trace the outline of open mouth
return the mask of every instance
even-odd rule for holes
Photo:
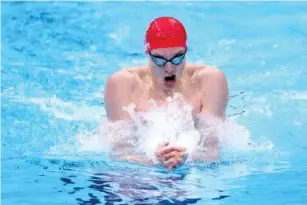
[[[174,75],[170,76],[168,76],[163,79],[167,82],[171,82],[176,80],[176,76]]]
[[[176,77],[175,75],[171,75],[173,76],[168,76],[164,78],[165,82],[164,80],[166,86],[170,86],[171,87],[175,85]]]

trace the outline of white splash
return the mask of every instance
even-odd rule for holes
[[[136,112],[134,103],[124,108],[130,115],[132,120],[125,120],[112,123],[105,119],[100,122],[100,126],[89,134],[83,132],[77,136],[73,136],[64,143],[60,142],[50,149],[48,154],[55,155],[76,155],[81,156],[90,154],[99,155],[136,155],[140,154],[146,156],[155,162],[155,152],[158,145],[163,142],[167,141],[172,145],[184,147],[188,155],[187,162],[192,162],[194,154],[200,153],[204,156],[212,150],[210,146],[203,146],[209,144],[211,137],[214,136],[220,148],[220,155],[223,160],[235,160],[234,157],[243,156],[250,151],[261,151],[272,150],[275,146],[270,142],[266,141],[258,142],[253,142],[249,132],[244,126],[239,124],[232,119],[221,120],[207,115],[196,115],[197,123],[191,114],[192,106],[185,102],[182,95],[177,94],[173,98],[169,98],[167,104],[158,106],[151,100],[152,108],[149,112]]]
[[[109,152],[116,152],[122,154],[144,154],[150,159],[155,160],[155,151],[158,145],[163,142],[168,141],[171,145],[175,145],[185,147],[189,156],[202,151],[206,151],[207,147],[203,145],[209,135],[214,134],[222,148],[222,152],[228,154],[234,152],[243,152],[258,149],[264,149],[263,145],[257,145],[251,141],[249,131],[243,126],[235,122],[228,119],[224,121],[218,119],[210,116],[198,116],[198,124],[194,122],[191,112],[193,107],[189,104],[185,103],[182,96],[178,94],[169,99],[167,104],[162,106],[158,106],[151,100],[152,108],[149,112],[135,112],[135,105],[131,104],[123,109],[127,111],[131,116],[131,120],[121,121],[114,123],[102,122],[98,132],[94,135],[79,138],[80,149],[88,151],[92,149],[97,151],[102,150]],[[271,146],[265,146],[267,149]],[[192,160],[189,157],[187,161]]]
[[[98,106],[92,106],[82,105],[66,101],[64,101],[55,96],[54,96],[50,98],[31,98],[25,99],[28,101],[34,104],[35,104],[39,105],[42,111],[50,113],[55,117],[60,119],[64,119],[70,121],[84,121],[91,122],[99,120],[101,115],[105,115],[104,109]]]
[[[154,153],[157,146],[161,143],[166,141],[170,143],[170,145],[181,146],[186,148],[188,153],[192,153],[195,148],[200,140],[200,133],[196,130],[194,126],[194,122],[191,114],[192,106],[184,103],[180,95],[175,95],[174,97],[168,99],[168,104],[163,106],[157,106],[153,101],[149,102],[153,105],[151,112],[140,112],[138,113],[134,111],[135,105],[132,104],[125,108],[124,108],[130,115],[137,128],[133,134],[137,138],[136,149],[137,152],[145,153],[150,159],[154,159]]]

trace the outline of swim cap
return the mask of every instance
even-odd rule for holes
[[[178,20],[172,17],[159,17],[152,21],[146,31],[145,40],[144,45],[145,43],[145,52],[147,53],[151,51],[153,49],[159,48],[176,47],[182,47],[187,48],[187,34],[185,29],[182,23]]]

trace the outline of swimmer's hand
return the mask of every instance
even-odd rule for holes
[[[157,159],[163,166],[168,167],[168,169],[172,169],[178,166],[179,165],[184,163],[187,157],[187,154],[185,153],[186,149],[184,147],[170,146],[169,147],[169,142],[164,142],[157,147],[155,154]]]

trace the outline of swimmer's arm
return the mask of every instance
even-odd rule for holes
[[[134,81],[132,74],[126,71],[119,71],[110,76],[110,77],[107,81],[104,93],[104,105],[106,112],[108,120],[113,121],[117,121],[121,120],[130,119],[130,117],[128,113],[122,109],[124,107],[122,106],[127,106],[131,101],[131,97],[130,97],[132,92]]]
[[[228,97],[229,93],[227,80],[225,76],[222,71],[214,70],[209,73],[200,74],[200,86],[202,109],[198,116],[210,116],[214,118],[219,121],[223,121],[225,118],[226,109],[228,101]],[[204,153],[197,153],[192,156],[192,161],[203,161],[218,160],[220,151],[220,146],[218,137],[214,128],[210,132],[205,128],[211,126],[206,123],[207,122],[200,119],[197,124],[197,128],[200,132],[201,136],[202,135],[206,134],[204,144],[206,148]],[[205,130],[206,132],[201,131]]]
[[[105,90],[104,95],[105,108],[108,120],[114,122],[122,120],[130,119],[129,113],[125,111],[121,108],[130,104],[132,99],[130,97],[132,92],[134,81],[132,74],[124,70],[125,71],[120,71],[113,74],[107,81]],[[135,154],[120,154],[123,150],[127,148],[129,149],[128,145],[124,145],[120,143],[116,144],[116,142],[110,156],[111,158],[120,160],[124,160],[142,163],[151,163],[151,161],[144,156]]]
[[[226,108],[228,103],[229,94],[228,83],[226,78],[223,72],[217,69],[215,69],[207,73],[200,73],[199,78],[200,76],[200,88],[201,100],[202,108],[200,114],[203,115],[211,116],[223,120],[225,119]]]

